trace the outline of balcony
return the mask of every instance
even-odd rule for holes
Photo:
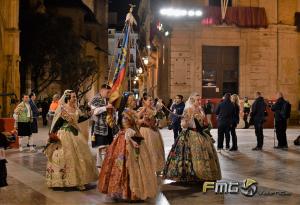
[[[268,25],[266,13],[265,8],[257,7],[228,7],[226,13],[225,19],[223,21],[222,18],[221,11],[221,7],[215,7],[209,6],[211,7],[202,7],[203,15],[201,22],[201,24],[206,25],[222,25],[220,24],[234,25],[239,27],[248,28],[266,28]]]

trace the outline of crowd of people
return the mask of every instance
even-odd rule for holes
[[[89,102],[90,112],[83,112],[79,109],[76,94],[73,90],[66,90],[61,97],[55,95],[47,113],[47,121],[50,125],[48,143],[43,151],[47,157],[46,181],[49,188],[55,188],[75,187],[83,191],[89,183],[98,180],[98,190],[116,200],[137,201],[155,197],[158,189],[158,177],[188,183],[220,180],[222,177],[217,152],[223,150],[225,137],[225,149],[236,152],[238,148],[236,129],[240,121],[240,114],[242,114],[246,130],[250,125],[254,125],[257,144],[252,150],[263,150],[263,124],[267,116],[266,111],[268,105],[275,114],[275,126],[278,144],[275,148],[288,149],[286,137],[287,121],[290,114],[290,104],[283,97],[282,93],[278,93],[277,101],[273,104],[266,103],[260,92],[256,92],[256,98],[251,106],[247,98],[245,98],[242,106],[238,95],[226,93],[220,103],[216,105],[209,100],[202,104],[201,96],[194,92],[185,103],[182,95],[178,95],[166,105],[162,100],[154,99],[145,93],[138,102],[132,93],[126,92],[123,96],[117,110],[109,100],[111,87],[104,83],[97,95]],[[26,141],[30,151],[34,151],[34,133],[38,132],[37,120],[38,116],[43,110],[35,104],[36,96],[32,92],[30,95],[23,95],[21,103],[16,107],[14,116],[19,136],[19,150],[23,151]],[[159,128],[160,115],[165,115],[170,121],[169,129],[173,130],[174,142],[166,160],[165,157],[164,143]],[[89,119],[92,123],[90,136],[92,147],[96,149],[96,160],[93,156],[88,144],[88,139],[79,123]],[[212,114],[217,116],[218,139],[216,151],[210,130],[213,126]]]
[[[24,148],[29,147],[30,151],[35,152],[35,147],[34,140],[38,132],[38,119],[41,114],[44,126],[47,126],[48,122],[51,125],[54,114],[58,106],[59,97],[58,93],[53,96],[53,100],[49,105],[47,98],[43,101],[39,102],[36,101],[36,93],[31,93],[29,94],[24,94],[21,96],[22,100],[17,106],[14,111],[15,127],[18,131],[19,141],[19,151],[23,151]]]
[[[49,131],[49,139],[44,151],[48,159],[46,173],[46,180],[48,187],[53,189],[69,187],[76,187],[80,190],[84,190],[87,184],[98,180],[98,190],[117,200],[137,201],[155,197],[158,190],[158,182],[157,177],[178,181],[193,182],[221,179],[221,172],[218,159],[211,135],[207,134],[205,115],[201,107],[199,94],[192,94],[187,102],[183,103],[183,96],[176,96],[176,102],[172,107],[172,123],[174,130],[175,142],[166,160],[165,157],[164,143],[158,127],[159,113],[164,109],[164,113],[169,110],[161,100],[154,100],[151,96],[144,94],[139,104],[132,93],[125,93],[122,97],[121,103],[117,111],[109,101],[111,87],[105,84],[101,88],[99,92],[89,103],[91,111],[86,114],[82,113],[78,106],[75,92],[67,89],[59,100],[55,95],[49,110],[49,120],[51,124]],[[30,151],[34,149],[34,137],[33,133],[37,132],[36,119],[40,110],[34,102],[35,94],[22,95],[22,101],[15,110],[16,127],[18,128],[20,139],[20,151],[23,151],[23,140],[28,139]],[[79,123],[90,118],[92,122],[91,137],[92,145],[97,151],[97,157],[94,159],[83,131]],[[101,169],[99,176],[97,168]]]
[[[262,150],[264,137],[263,132],[263,126],[268,116],[267,107],[274,112],[274,124],[278,145],[273,148],[286,150],[288,147],[286,137],[287,121],[290,117],[291,107],[290,103],[284,99],[282,92],[277,92],[276,103],[268,102],[267,103],[260,92],[255,92],[255,99],[252,106],[246,96],[242,103],[238,95],[226,93],[219,104],[214,105],[209,99],[202,105],[203,111],[206,117],[205,119],[207,123],[208,128],[212,128],[212,114],[216,115],[217,126],[218,130],[218,135],[217,150],[220,151],[224,149],[224,137],[225,139],[225,149],[231,151],[237,151],[238,147],[236,129],[240,122],[241,114],[244,122],[244,129],[248,129],[252,124],[254,127],[257,140],[257,145],[251,150]],[[175,96],[174,102],[170,107],[171,113],[170,111],[171,127],[173,129],[175,142],[181,129],[180,122],[182,116],[182,112],[185,105],[182,100],[182,95]]]

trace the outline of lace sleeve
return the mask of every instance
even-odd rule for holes
[[[69,122],[71,119],[71,117],[66,110],[62,107],[61,112],[61,113],[60,117]]]
[[[136,131],[132,130],[134,129],[128,128],[127,127],[125,134],[125,138],[126,140],[130,140],[132,136],[133,137],[136,133]]]

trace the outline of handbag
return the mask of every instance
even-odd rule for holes
[[[142,140],[144,140],[144,138],[138,134],[136,134],[130,138],[134,141],[139,145],[141,145]],[[134,148],[135,160],[137,161],[139,158],[140,150],[139,146],[138,148]]]
[[[130,138],[138,144],[141,145],[142,140],[144,140],[144,138],[140,136],[136,135]]]

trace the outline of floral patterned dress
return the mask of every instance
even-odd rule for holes
[[[193,110],[194,109],[190,108],[184,111],[183,117],[182,121],[187,124],[187,129],[184,129],[180,134],[172,148],[168,156],[163,172],[163,178],[172,180],[185,182],[202,181],[213,181],[221,179],[221,172],[218,157],[212,141],[211,137],[203,131],[202,127],[204,116],[202,112]]]
[[[121,199],[131,201],[140,200],[144,200],[148,198],[154,198],[158,190],[154,167],[152,165],[150,161],[150,154],[142,137],[139,137],[139,148],[134,148],[130,140],[138,135],[138,131],[135,122],[137,120],[135,111],[127,109],[123,113],[123,129],[119,131],[112,143],[108,148],[100,173],[98,187],[99,191],[106,194],[110,197],[117,199]]]
[[[78,122],[80,121],[79,114],[79,110],[77,110],[73,113],[66,110],[67,109],[62,108],[61,114],[59,118],[56,122],[51,132],[56,134],[59,140],[56,147],[53,150],[53,146],[49,146],[49,148],[45,150],[45,152],[48,158],[46,174],[46,180],[48,187],[73,187],[82,186],[97,180],[98,176],[98,172],[95,165],[95,161],[85,138],[80,131],[78,127]]]

